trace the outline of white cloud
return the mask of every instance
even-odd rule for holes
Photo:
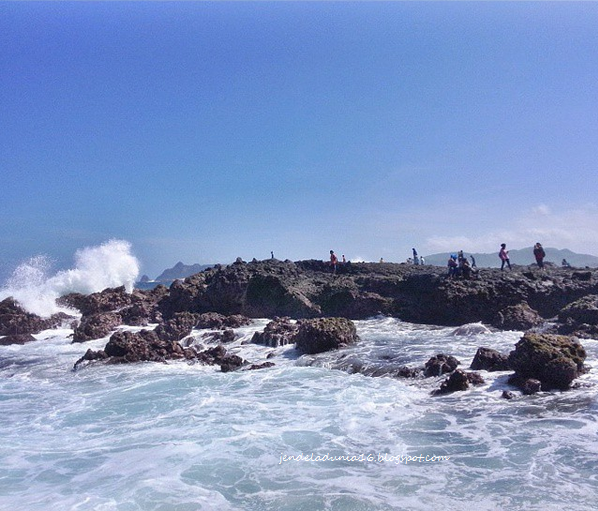
[[[425,245],[430,253],[462,249],[475,252],[486,252],[494,250],[503,242],[512,248],[523,248],[539,242],[548,247],[563,248],[568,248],[580,253],[598,254],[598,208],[594,203],[565,210],[552,210],[545,205],[540,205],[527,210],[501,228],[491,230],[478,236],[470,235],[465,236],[461,235],[450,236],[434,235],[427,238]],[[512,216],[515,212],[511,211]]]
[[[542,204],[532,208],[532,212],[535,214],[539,216],[549,216],[550,214],[550,210],[547,205],[543,204]]]

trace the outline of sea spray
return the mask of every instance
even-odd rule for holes
[[[48,275],[52,260],[45,256],[36,256],[23,263],[16,268],[7,283],[0,291],[0,299],[11,296],[29,311],[44,317],[62,310],[55,302],[56,298],[72,292],[87,294],[103,290],[108,287],[124,286],[130,292],[139,273],[139,262],[131,252],[131,244],[123,240],[111,240],[101,245],[80,249],[75,254],[75,268],[61,271],[52,276]]]

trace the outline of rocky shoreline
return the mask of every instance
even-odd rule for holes
[[[592,338],[598,335],[598,269],[516,267],[511,271],[480,269],[471,279],[449,278],[442,267],[387,263],[348,263],[340,266],[335,274],[324,261],[280,261],[272,260],[246,262],[239,260],[228,266],[217,266],[172,284],[169,289],[161,285],[150,291],[135,290],[128,294],[124,288],[107,289],[90,295],[72,294],[59,298],[60,305],[81,311],[79,319],[62,314],[41,318],[27,312],[10,297],[0,303],[0,344],[29,342],[32,334],[73,320],[73,342],[83,342],[108,336],[121,325],[142,326],[158,323],[155,329],[134,333],[117,331],[103,350],[87,352],[76,365],[86,361],[131,362],[149,360],[187,359],[221,366],[225,371],[250,365],[219,346],[218,352],[199,352],[180,343],[195,328],[213,328],[222,330],[214,339],[224,344],[234,338],[234,328],[246,324],[253,318],[288,318],[272,322],[253,342],[274,346],[293,342],[305,354],[334,349],[357,341],[352,320],[384,315],[415,323],[454,326],[480,322],[497,329],[530,331],[523,338],[527,355],[503,355],[502,366],[516,370],[513,383],[522,388],[568,388],[574,378],[583,373],[585,353],[576,338]],[[453,367],[450,372],[453,382],[446,381],[438,392],[461,390],[478,379]],[[550,369],[527,370],[544,356],[542,364]],[[419,372],[406,367],[399,376],[413,376]],[[539,381],[537,385],[528,383],[531,378]]]

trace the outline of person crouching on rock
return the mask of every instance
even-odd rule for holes
[[[504,268],[505,264],[506,263],[510,271],[512,269],[510,264],[510,260],[508,255],[508,251],[506,249],[506,244],[502,242],[501,247],[501,248],[498,255],[501,260],[501,272]]]
[[[333,250],[330,250],[330,263],[333,273],[337,273],[336,272],[338,261],[337,257],[335,254]]]
[[[452,277],[456,275],[458,270],[458,266],[455,255],[451,255],[448,260],[447,264],[448,268],[448,273],[449,277]]]
[[[541,244],[540,243],[536,243],[534,247],[533,252],[536,262],[539,268],[543,268],[545,266],[544,265],[543,261],[545,256],[545,252]]]

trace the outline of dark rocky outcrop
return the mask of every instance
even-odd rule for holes
[[[156,333],[159,338],[166,341],[178,341],[191,334],[194,327],[197,322],[197,315],[187,312],[182,312],[178,313],[175,313],[172,318],[157,326],[155,330]]]
[[[429,359],[425,364],[424,369],[424,374],[426,377],[439,376],[443,374],[453,372],[460,363],[455,357],[443,354],[437,354]]]
[[[222,331],[208,332],[202,335],[202,339],[209,342],[213,343],[217,342],[218,343],[222,343],[226,344],[234,341],[237,337],[233,329],[226,329]]]
[[[569,388],[572,381],[584,372],[584,361],[586,357],[586,352],[582,345],[573,337],[559,335],[528,333],[523,336],[509,356],[509,364],[515,372],[516,379],[512,380],[516,384],[531,378],[540,381],[542,390],[563,389]]]
[[[277,347],[294,343],[294,336],[297,332],[299,327],[297,323],[291,321],[289,317],[275,318],[267,324],[263,332],[255,332],[251,340],[252,343],[259,344],[271,347]]]
[[[101,338],[107,336],[116,328],[122,324],[122,319],[119,314],[111,312],[101,312],[83,316],[80,322],[74,327],[73,342],[83,342]]]
[[[316,318],[318,319],[303,320],[299,321],[298,330],[294,338],[296,344],[296,348],[303,353],[308,354],[314,354],[336,349],[356,343],[358,339],[355,326],[353,322],[345,318]]]
[[[433,391],[432,395],[439,395],[446,394],[458,391],[464,391],[469,388],[470,384],[477,385],[483,384],[484,382],[483,378],[478,373],[467,373],[457,368],[441,385],[439,389]]]
[[[256,364],[251,364],[248,368],[247,366],[246,370],[258,370],[273,367],[276,365],[272,362],[262,362],[264,363]]]
[[[558,317],[560,324],[557,331],[562,334],[570,334],[585,338],[594,338],[598,337],[598,295],[593,294],[584,297],[566,306],[559,312]]]
[[[499,311],[496,318],[493,323],[493,326],[503,330],[528,330],[543,323],[544,319],[524,301],[518,304],[509,306]]]
[[[470,369],[475,370],[500,371],[510,370],[510,367],[508,361],[509,356],[505,354],[502,354],[496,350],[484,347],[479,347],[471,364]]]
[[[237,328],[251,324],[251,319],[241,315],[235,314],[227,316],[214,312],[199,314],[195,327],[201,329],[216,329]]]
[[[8,297],[0,302],[0,336],[27,334],[36,334],[44,330],[58,327],[65,322],[74,318],[64,313],[58,313],[53,315],[49,318],[43,318],[35,314],[27,312],[21,305],[12,298]]]
[[[37,340],[30,334],[14,334],[3,337],[0,337],[0,345],[5,346],[15,344],[22,345],[26,343],[31,342]]]
[[[320,317],[344,317],[350,319],[360,319],[379,314],[387,315],[418,323],[454,326],[480,322],[505,329],[527,329],[548,318],[554,317],[566,306],[588,295],[598,295],[598,270],[574,271],[568,268],[547,267],[543,272],[531,271],[529,267],[521,267],[508,271],[486,268],[480,269],[475,279],[448,279],[445,268],[388,263],[356,263],[340,265],[335,275],[324,261],[282,261],[270,259],[248,263],[239,261],[227,266],[217,266],[173,283],[168,290],[162,286],[150,291],[136,291],[129,295],[121,288],[110,289],[89,296],[71,295],[63,298],[63,302],[75,306],[85,314],[110,311],[120,313],[125,323],[143,325],[150,314],[156,321],[172,319],[176,313],[239,315],[254,318],[289,316],[295,319],[306,319]],[[573,323],[571,314],[563,312],[562,321]],[[218,320],[213,317],[206,325]],[[136,304],[137,308],[125,311]]]
[[[340,266],[335,275],[324,261],[301,261],[297,262],[266,260],[217,267],[174,283],[159,305],[165,319],[180,311],[199,313],[242,314],[252,318],[261,317],[288,316],[297,319],[319,317],[342,317],[360,319],[377,314],[384,314],[419,323],[454,325],[481,322],[505,328],[521,328],[556,315],[564,306],[590,293],[598,293],[598,271],[591,271],[582,278],[576,277],[571,269],[549,268],[540,274],[526,268],[505,272],[495,269],[480,269],[476,279],[447,279],[445,268],[386,263],[354,263]],[[508,308],[524,303],[528,305],[513,309]]]
[[[133,304],[133,296],[127,292],[124,286],[115,288],[108,288],[100,292],[93,293],[88,295],[83,295],[79,293],[73,293],[62,297],[58,299],[59,305],[77,309],[84,315],[90,315],[105,312],[114,311]]]
[[[170,360],[180,360],[184,359],[209,365],[220,365],[223,372],[235,370],[246,364],[244,360],[236,355],[229,354],[224,347],[220,346],[213,347],[199,352],[193,348],[183,348],[178,342],[161,339],[154,330],[142,330],[138,332],[123,331],[115,332],[110,338],[104,349],[96,351],[89,350],[74,364],[74,370],[86,362],[100,361],[106,363],[166,362]]]

